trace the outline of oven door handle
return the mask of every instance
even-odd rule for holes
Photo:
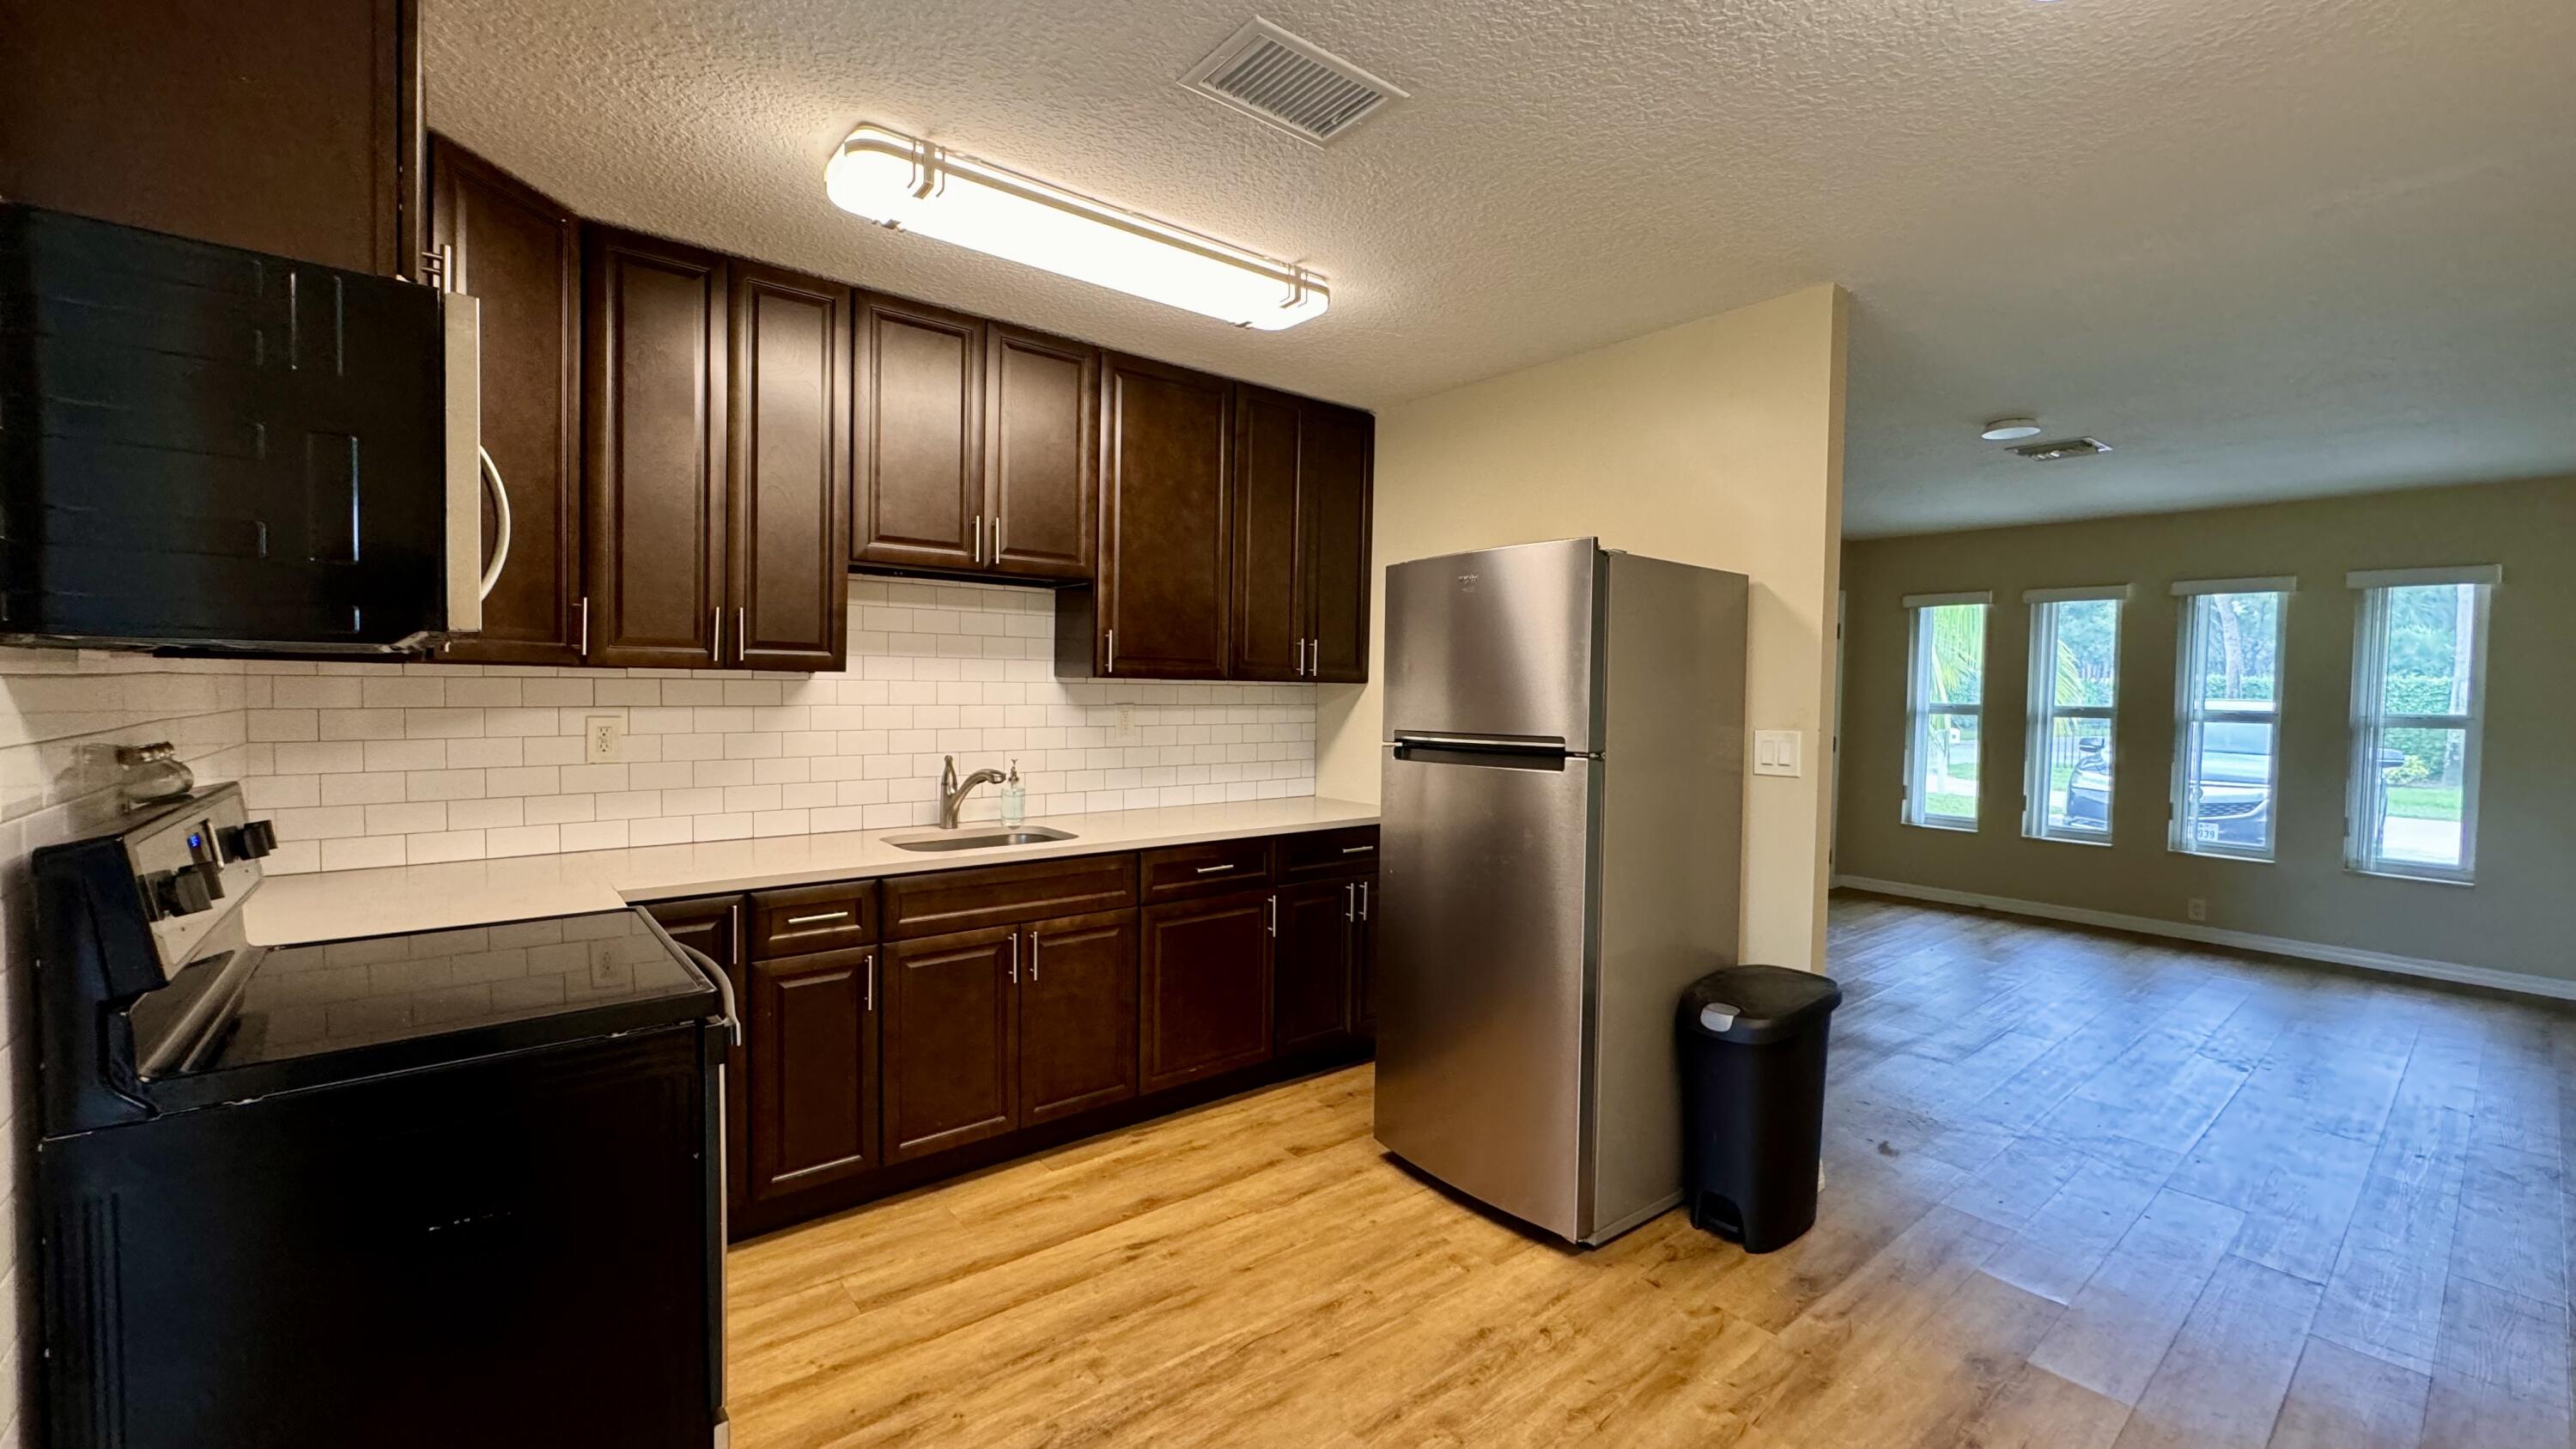
[[[707,953],[684,942],[672,940],[674,946],[695,960],[717,988],[722,999],[725,1020],[731,1045],[738,1046],[744,1045],[744,1030],[736,1002],[735,992],[729,976]]]

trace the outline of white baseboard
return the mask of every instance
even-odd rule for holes
[[[2479,986],[2552,999],[2576,1000],[2576,981],[2213,927],[2205,924],[2171,921],[1857,876],[1837,875],[1831,879],[1834,887],[2049,920],[2101,927],[2262,953],[2321,961],[2377,972]]]

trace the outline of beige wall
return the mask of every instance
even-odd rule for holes
[[[2206,900],[2210,927],[2498,971],[2576,979],[2576,626],[2576,479],[2364,495],[2314,502],[1853,542],[1846,548],[1847,647],[1839,872],[1854,876],[2180,923],[2193,896]],[[2505,569],[2493,602],[2476,875],[2473,887],[2358,876],[2342,869],[2342,824],[2356,595],[2345,586],[2347,570],[2493,563]],[[2174,580],[2296,575],[2287,614],[2276,863],[2253,863],[2172,853],[2167,846],[2179,617]],[[2111,847],[2026,840],[2020,829],[2030,587],[2131,583],[2124,623]],[[1907,647],[1903,595],[1981,589],[1991,591],[1981,829],[1972,836],[1899,824]]]
[[[1822,285],[1794,294],[1388,409],[1378,419],[1374,546],[1381,603],[1385,564],[1460,550],[1593,534],[1615,549],[1745,573],[1752,579],[1748,729],[1797,730],[1805,736],[1805,775],[1748,778],[1745,958],[1813,969],[1820,963],[1831,779],[1822,728],[1833,717],[1832,618],[1838,565],[1846,294]],[[1322,690],[1318,710],[1318,793],[1374,801],[1379,791],[1380,696],[1376,683]],[[1372,680],[1383,672],[1383,607],[1375,609]]]

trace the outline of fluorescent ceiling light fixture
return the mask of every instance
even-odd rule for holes
[[[1258,330],[1280,330],[1324,314],[1330,302],[1322,280],[1292,264],[1267,258],[871,124],[853,131],[827,167],[827,190],[835,205],[871,221]]]
[[[1980,434],[1982,439],[1990,441],[2011,441],[2035,436],[2042,431],[2040,424],[2034,420],[2026,418],[2006,418],[1991,421],[1985,424]]]

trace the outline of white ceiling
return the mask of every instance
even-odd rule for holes
[[[1304,392],[1377,407],[1832,279],[1854,292],[1846,526],[1859,535],[2576,471],[2576,5],[2566,0],[1746,0],[1717,4],[1547,0],[913,0],[428,0],[430,123],[596,217]],[[1249,333],[856,221],[824,200],[821,169],[840,137],[870,118],[1310,267],[1331,279],[1332,313],[1286,334]],[[1174,81],[1255,10],[1412,92],[1324,151],[1179,89]],[[1981,419],[2010,412],[2113,443],[2110,457],[2032,465],[1974,438]]]

